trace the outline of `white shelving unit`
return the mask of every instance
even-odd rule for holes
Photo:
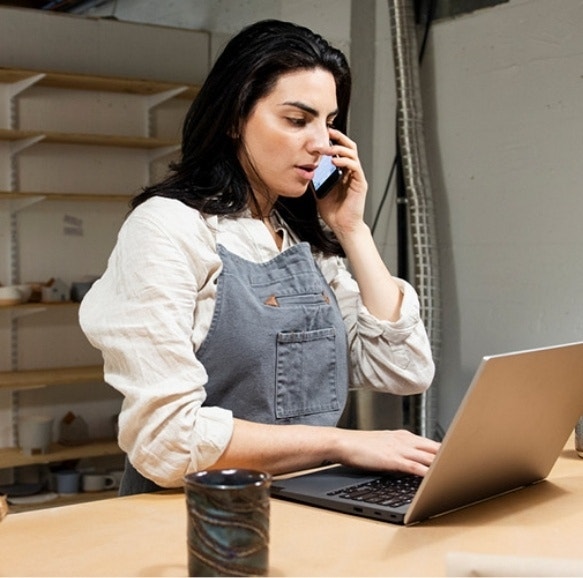
[[[69,284],[89,273],[100,274],[128,208],[130,196],[162,174],[180,146],[180,127],[187,108],[198,90],[196,86],[150,81],[42,71],[0,68],[0,282],[6,285],[60,278]],[[78,303],[27,303],[20,305],[0,307],[0,391],[0,413],[11,417],[12,431],[0,430],[0,469],[78,458],[116,454],[120,451],[113,437],[96,437],[92,443],[73,448],[53,445],[50,452],[42,456],[24,456],[16,446],[16,420],[20,412],[42,410],[43,399],[39,391],[68,387],[89,387],[92,396],[99,387],[106,392],[99,354],[88,344],[76,322]],[[67,405],[66,393],[51,395],[52,409]],[[93,404],[111,408],[117,401],[113,398]],[[96,410],[95,421],[103,425],[108,419]]]

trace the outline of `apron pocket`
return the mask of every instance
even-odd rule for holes
[[[336,382],[336,363],[335,330],[331,327],[317,330],[294,332],[280,332],[277,337],[277,345],[276,418],[300,417],[313,414],[340,410],[340,406],[337,395]]]

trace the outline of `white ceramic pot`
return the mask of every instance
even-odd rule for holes
[[[8,286],[4,287],[0,287],[0,305],[12,305],[17,304],[22,302],[22,295],[16,286]]]
[[[42,454],[47,452],[52,439],[53,417],[40,415],[33,415],[20,418],[18,426],[19,445],[24,454],[31,455]]]
[[[4,286],[0,287],[0,305],[14,305],[28,301],[32,293],[32,288],[30,285],[22,284],[18,285]]]

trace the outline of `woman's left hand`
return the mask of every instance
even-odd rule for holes
[[[323,220],[332,230],[340,243],[351,266],[351,271],[358,284],[362,302],[371,314],[381,320],[396,321],[400,318],[403,295],[399,285],[394,279],[380,255],[375,243],[370,229],[364,220],[365,203],[368,186],[358,155],[356,143],[337,130],[329,129],[330,137],[334,143],[324,154],[338,155],[334,158],[334,164],[343,171],[342,180],[322,199],[317,201],[318,210]]]
[[[342,172],[342,177],[338,184],[322,199],[317,200],[318,211],[323,220],[334,232],[340,238],[350,234],[363,226],[366,195],[368,186],[359,158],[356,143],[336,129],[330,129],[330,137],[333,143],[328,152],[334,158],[333,162]]]

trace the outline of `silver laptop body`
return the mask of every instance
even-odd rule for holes
[[[583,414],[583,342],[484,357],[444,438],[439,452],[409,506],[391,507],[338,497],[338,489],[363,483],[379,477],[379,472],[369,472],[337,466],[274,481],[272,485],[272,495],[329,509],[395,523],[410,525],[533,484],[546,478],[573,430],[578,417]]]

